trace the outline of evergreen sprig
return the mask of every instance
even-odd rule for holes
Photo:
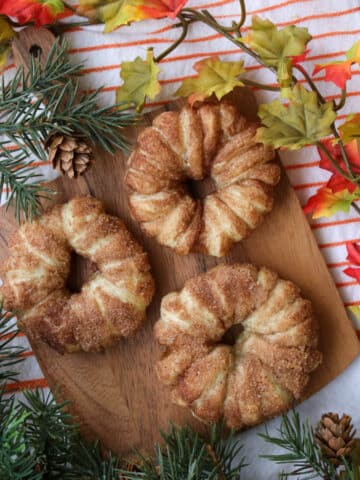
[[[321,450],[315,439],[314,433],[312,428],[307,420],[301,421],[299,414],[294,411],[291,414],[283,416],[280,426],[277,431],[278,436],[271,436],[266,428],[265,434],[259,434],[260,437],[268,443],[285,450],[285,453],[266,455],[261,456],[278,464],[284,464],[291,465],[291,470],[287,472],[283,472],[280,478],[285,479],[292,476],[302,479],[308,480],[318,478],[322,478],[326,480],[354,480],[360,478],[360,466],[355,464],[354,462],[350,463],[343,457],[340,471],[323,455]]]
[[[0,187],[9,193],[4,195],[8,203],[15,206],[15,216],[19,220],[22,212],[27,220],[38,214],[40,207],[40,198],[51,193],[40,182],[34,170],[33,161],[29,159],[31,155],[36,159],[44,161],[48,158],[44,145],[48,137],[54,133],[80,136],[110,153],[114,153],[116,149],[126,150],[128,145],[122,129],[136,123],[136,115],[122,110],[118,104],[104,107],[97,106],[101,88],[92,93],[80,93],[80,77],[82,70],[82,63],[72,64],[67,56],[68,44],[57,40],[52,47],[43,68],[39,57],[31,56],[28,73],[23,67],[18,68],[13,78],[6,84],[2,78],[0,98],[0,168]]]
[[[225,434],[222,425],[214,424],[206,436],[201,435],[188,426],[182,427],[172,425],[169,434],[161,433],[166,448],[156,445],[154,458],[146,457],[138,453],[139,464],[136,471],[120,471],[126,480],[176,480],[180,479],[189,480],[234,480],[239,479],[242,468],[246,465],[243,457],[239,457],[242,447],[235,439],[233,432]]]

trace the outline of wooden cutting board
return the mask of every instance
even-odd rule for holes
[[[148,312],[146,324],[134,339],[121,341],[118,346],[100,354],[81,353],[62,356],[43,344],[32,345],[50,386],[60,386],[62,397],[72,401],[71,409],[84,425],[84,430],[89,436],[100,438],[104,445],[119,454],[128,455],[133,447],[149,451],[155,441],[159,440],[159,429],[166,429],[170,420],[180,424],[189,421],[199,428],[200,424],[192,418],[187,410],[171,404],[169,392],[156,378],[154,366],[160,352],[152,334],[152,326],[158,317],[161,298],[170,291],[181,288],[185,280],[222,262],[226,263],[247,261],[260,265],[265,265],[277,271],[281,277],[291,280],[300,286],[304,295],[312,301],[320,322],[321,337],[320,348],[324,357],[322,366],[313,374],[305,396],[312,395],[340,374],[359,353],[359,343],[335,286],[293,190],[284,171],[276,191],[274,208],[265,221],[249,238],[236,246],[229,255],[221,259],[195,254],[182,257],[143,235],[138,226],[130,217],[123,180],[126,158],[120,153],[114,156],[98,152],[93,167],[81,178],[75,181],[61,178],[51,184],[57,191],[56,202],[60,203],[80,194],[90,194],[102,200],[108,212],[122,218],[129,229],[148,252],[156,285],[156,293]],[[7,255],[7,240],[16,227],[11,210],[6,213],[4,207],[0,212],[0,259]],[[255,113],[255,103],[251,92],[244,89],[236,92],[236,99],[241,111],[252,118]],[[78,286],[89,277],[91,267],[84,261],[77,261],[72,283]],[[129,134],[134,140],[143,126],[129,130]],[[200,195],[207,188],[199,184],[194,186]],[[146,122],[152,121],[149,115]]]

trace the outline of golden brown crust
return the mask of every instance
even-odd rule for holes
[[[105,214],[101,202],[91,197],[78,197],[63,205],[57,206],[34,222],[22,226],[9,242],[10,255],[0,266],[0,272],[4,283],[0,290],[0,297],[4,297],[7,310],[16,310],[21,327],[32,339],[44,341],[61,353],[83,350],[88,351],[99,350],[112,345],[121,338],[135,334],[145,319],[145,310],[152,298],[154,287],[147,256],[119,218]],[[98,270],[82,288],[80,293],[72,295],[64,287],[69,274],[71,249],[97,264]]]
[[[139,223],[147,235],[154,237],[163,245],[173,248],[177,253],[201,252],[216,256],[224,256],[234,243],[240,241],[261,223],[265,215],[272,209],[273,201],[272,187],[279,181],[280,171],[279,166],[272,162],[274,151],[255,141],[257,123],[248,123],[244,117],[239,115],[234,105],[224,100],[217,103],[203,103],[195,107],[185,106],[177,112],[164,112],[155,117],[152,124],[139,135],[138,146],[128,159],[125,181],[130,190],[129,201],[131,214]],[[217,190],[206,197],[203,202],[192,199],[184,183],[187,179],[200,180],[211,175]]]
[[[181,405],[190,407],[194,415],[205,421],[212,422],[224,417],[228,426],[239,429],[251,426],[289,409],[295,401],[301,398],[311,373],[321,362],[321,354],[318,350],[318,327],[310,302],[302,298],[298,287],[291,282],[279,279],[277,274],[266,268],[247,264],[220,265],[187,281],[181,291],[170,293],[163,298],[161,305],[161,316],[154,326],[154,333],[159,343],[166,347],[165,353],[156,366],[159,379],[171,387],[173,401]],[[230,327],[239,324],[244,328],[231,346],[222,343],[223,336]]]

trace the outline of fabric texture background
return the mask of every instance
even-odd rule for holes
[[[65,35],[71,44],[70,55],[73,61],[83,61],[86,74],[82,80],[83,89],[91,91],[103,85],[105,90],[101,95],[101,101],[105,104],[115,101],[115,92],[120,83],[119,73],[122,62],[139,56],[145,58],[147,48],[154,45],[155,55],[164,50],[177,35],[178,31],[170,28],[172,20],[147,21],[122,28],[108,34],[103,34],[101,26],[75,28]],[[360,36],[360,5],[358,0],[247,0],[248,14],[246,25],[250,24],[253,13],[268,18],[280,27],[292,24],[308,28],[313,37],[309,45],[310,51],[303,65],[311,74],[314,64],[341,59],[346,52]],[[236,60],[242,58],[248,71],[248,77],[263,83],[275,81],[273,74],[255,63],[251,57],[241,54],[235,46],[204,25],[195,24],[190,26],[188,37],[171,55],[162,61],[160,78],[163,88],[157,100],[146,105],[150,108],[160,105],[171,98],[183,79],[194,74],[192,66],[196,61],[215,54],[223,59]],[[360,241],[360,218],[353,209],[349,214],[339,213],[328,219],[308,220],[346,306],[360,305],[360,286],[352,279],[343,274],[346,263],[346,241]],[[322,391],[301,405],[299,410],[317,421],[322,411],[330,410],[346,411],[354,416],[355,424],[360,425],[360,414],[358,406],[360,401],[360,358],[347,371]],[[318,167],[319,157],[314,147],[307,147],[297,152],[280,152],[281,158],[302,205],[330,175]],[[248,479],[277,478],[277,474],[281,469],[263,460],[255,461],[255,454],[269,452],[269,448],[255,435],[265,427],[261,426],[240,435],[246,444],[244,452],[252,463],[242,478]],[[207,8],[220,21],[229,25],[238,17],[238,2],[234,0],[190,0],[187,5],[198,9]],[[34,357],[30,352],[28,359],[21,366],[20,383],[13,388],[17,391],[32,386],[46,387],[46,383]],[[353,70],[353,78],[348,83],[348,99],[346,105],[340,112],[339,118],[342,122],[348,113],[359,111],[360,84],[359,79],[360,70],[357,65]],[[319,88],[328,99],[339,98],[340,91],[336,86],[323,80],[324,74],[320,73],[317,78]],[[54,177],[54,172],[47,164],[39,165],[39,170],[50,179]],[[258,102],[271,101],[272,94],[256,91]],[[7,77],[13,75],[15,68],[10,62],[3,73]],[[270,432],[278,425],[279,419],[269,422]],[[353,319],[356,327],[360,332],[360,324]],[[23,336],[17,340],[22,343],[26,341]]]

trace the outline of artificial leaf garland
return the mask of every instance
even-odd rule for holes
[[[216,55],[195,63],[193,68],[198,72],[198,76],[184,80],[180,88],[175,93],[175,95],[189,97],[189,103],[192,104],[197,101],[201,101],[215,93],[218,100],[238,86],[244,86],[244,84],[238,77],[245,72],[242,61],[233,62],[229,61],[221,61]]]
[[[161,88],[158,78],[160,70],[157,64],[155,63],[152,49],[148,49],[145,61],[141,57],[137,57],[134,61],[127,62],[123,62],[120,75],[124,82],[117,91],[116,96],[117,102],[127,104],[128,106],[134,103],[136,106],[137,110],[141,110],[147,97],[154,99],[159,92]]]
[[[258,140],[265,144],[274,146],[275,148],[284,147],[291,150],[297,150],[308,144],[313,144],[331,133],[331,127],[336,117],[332,104],[329,102],[319,106],[316,94],[307,90],[301,84],[296,84],[291,91],[289,98],[289,104],[286,105],[277,99],[267,104],[260,105],[258,113],[263,126],[259,129],[257,134]]]

